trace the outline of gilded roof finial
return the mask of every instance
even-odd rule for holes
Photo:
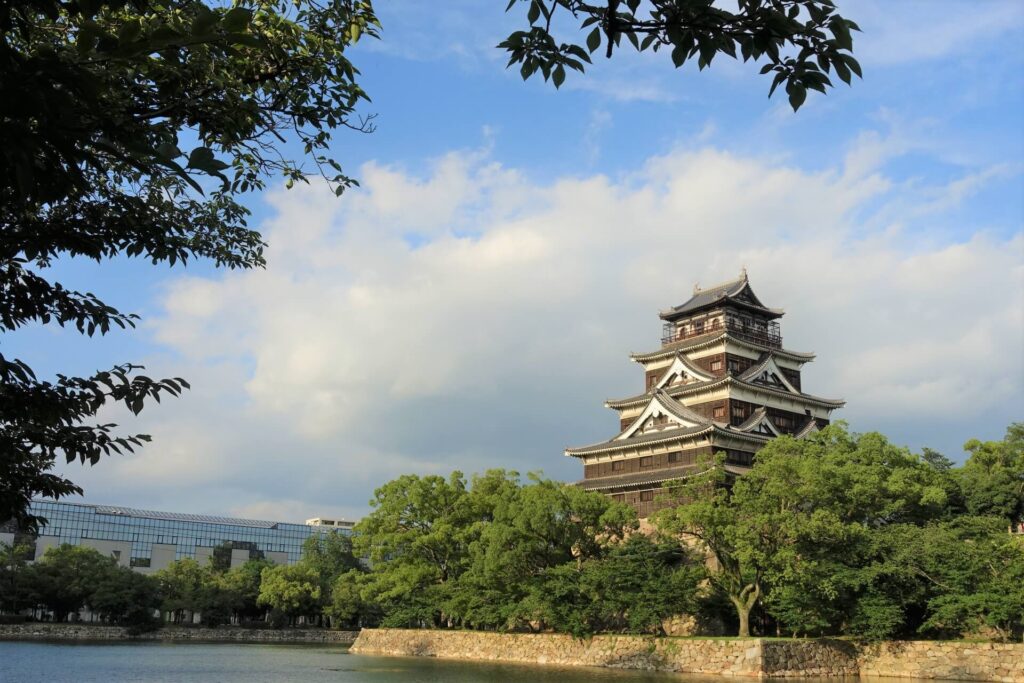
[[[693,294],[695,295],[699,293],[700,292],[699,281],[694,283],[693,290]]]
[[[742,280],[747,280],[748,278],[747,270],[745,264],[741,267],[741,272],[740,276]]]

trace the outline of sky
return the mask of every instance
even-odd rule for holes
[[[932,447],[959,461],[966,439],[1000,439],[1008,424],[1024,416],[1024,85],[1024,4],[1015,1],[839,2],[842,13],[864,29],[854,39],[865,80],[816,95],[794,114],[753,65],[717,60],[709,70],[673,69],[667,55],[624,52],[568,79],[559,91],[537,79],[524,83],[495,45],[524,22],[525,8],[504,15],[504,2],[381,0],[377,5],[384,27],[380,41],[363,40],[352,54],[378,127],[374,134],[338,133],[332,152],[362,186],[337,199],[320,182],[288,191],[276,184],[249,202],[268,246],[266,270],[226,273],[200,262],[181,269],[133,261],[56,263],[47,275],[143,318],[136,330],[88,340],[60,328],[36,327],[0,337],[1,350],[46,373],[82,374],[128,361],[144,364],[152,377],[187,377],[193,389],[134,417],[117,407],[101,416],[155,440],[138,454],[104,459],[97,466],[61,465],[60,470],[85,488],[84,502],[289,521],[318,516],[361,518],[376,487],[401,474],[473,473],[503,467],[569,481],[582,477],[580,462],[563,456],[563,448],[605,440],[618,432],[616,414],[602,402],[643,391],[643,372],[627,356],[659,347],[659,311],[688,299],[695,284],[733,279],[743,266],[764,303],[787,310],[781,326],[785,347],[819,354],[803,373],[807,392],[848,401],[835,415],[858,433],[877,430],[910,449]]]

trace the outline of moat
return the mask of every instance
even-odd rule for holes
[[[462,683],[581,683],[588,681],[627,683],[709,682],[727,680],[720,677],[654,673],[577,667],[572,668],[456,661],[427,658],[383,657],[349,654],[347,647],[314,645],[137,643],[96,644],[20,642],[0,642],[0,680],[24,683],[100,683],[128,681],[135,683],[186,683],[214,681],[222,683],[284,683],[315,680],[342,683],[431,683],[438,681]],[[821,683],[840,679],[800,679],[806,683]],[[915,683],[918,679],[876,679]],[[931,683],[943,683],[932,678]]]

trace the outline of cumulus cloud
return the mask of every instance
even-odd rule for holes
[[[616,431],[614,415],[600,406],[605,398],[633,394],[642,387],[641,373],[626,354],[658,347],[658,310],[686,299],[694,282],[730,279],[745,265],[762,300],[790,311],[782,322],[787,347],[820,353],[805,375],[807,391],[849,400],[841,416],[860,430],[882,428],[915,447],[932,444],[955,456],[958,444],[971,435],[995,436],[1022,408],[1024,320],[1024,239],[1015,225],[1010,238],[979,232],[966,241],[940,243],[907,238],[922,233],[940,187],[894,188],[880,165],[886,156],[854,145],[847,159],[815,172],[709,147],[679,150],[651,159],[634,173],[615,179],[603,176],[567,177],[543,186],[492,160],[487,152],[449,153],[420,177],[394,165],[370,164],[362,172],[363,187],[339,201],[318,185],[269,195],[274,215],[261,227],[270,246],[267,270],[171,280],[150,330],[196,384],[193,392],[141,419],[158,438],[143,456],[107,463],[103,482],[82,481],[93,494],[121,501],[154,500],[173,488],[175,505],[261,517],[359,516],[374,488],[402,472],[439,473],[506,467],[569,479],[579,477],[579,465],[561,455],[563,447],[604,439]],[[974,187],[989,178],[986,171],[966,171],[962,183]],[[946,186],[948,203],[968,194]]]

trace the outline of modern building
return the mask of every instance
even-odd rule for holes
[[[606,401],[605,406],[618,412],[620,432],[606,442],[566,449],[565,455],[580,459],[584,466],[583,488],[602,492],[634,506],[642,518],[653,513],[657,496],[671,483],[694,473],[698,455],[725,452],[727,469],[738,475],[751,468],[756,450],[781,433],[802,437],[828,424],[832,411],[845,405],[843,400],[822,398],[803,391],[801,369],[815,354],[784,349],[778,320],[784,312],[764,305],[752,290],[745,269],[737,280],[706,288],[695,287],[690,300],[660,313],[664,330],[659,350],[630,355],[645,371],[645,392],[633,396]]]
[[[90,547],[115,558],[120,565],[133,568],[143,573],[152,573],[167,566],[174,560],[192,558],[203,564],[210,561],[216,553],[230,554],[230,567],[238,566],[250,559],[266,559],[279,564],[293,564],[300,559],[303,544],[310,536],[335,532],[351,534],[352,523],[332,519],[330,524],[314,524],[315,520],[302,524],[190,514],[149,511],[123,507],[37,500],[30,505],[31,514],[47,519],[35,540],[34,559],[40,559],[47,549],[63,544]],[[0,527],[0,542],[11,544],[15,538],[14,529]]]

